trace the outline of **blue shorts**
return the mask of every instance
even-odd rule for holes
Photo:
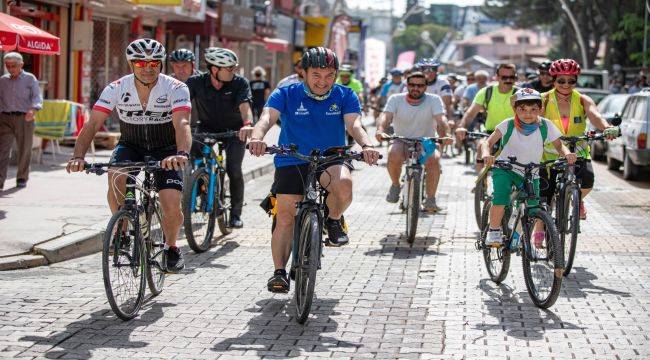
[[[119,143],[114,150],[111,156],[110,162],[126,162],[124,161],[140,162],[144,161],[145,156],[150,156],[155,160],[160,161],[169,156],[176,155],[177,151],[175,146],[156,150],[148,150],[123,143]],[[165,189],[174,189],[180,191],[183,189],[183,180],[180,172],[173,170],[162,170],[154,172],[154,185],[157,191]]]

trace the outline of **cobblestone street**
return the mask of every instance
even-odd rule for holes
[[[143,358],[214,359],[271,357],[275,358],[506,359],[650,359],[650,252],[646,248],[650,243],[650,186],[646,183],[628,183],[596,163],[596,190],[587,198],[588,220],[583,223],[573,272],[563,281],[561,294],[554,306],[545,311],[534,307],[525,289],[520,257],[513,257],[507,280],[499,286],[489,281],[481,253],[475,250],[476,229],[472,199],[473,173],[457,159],[443,159],[444,168],[437,201],[447,209],[440,214],[421,216],[416,242],[411,248],[401,236],[405,226],[405,217],[395,205],[384,202],[389,183],[385,165],[371,168],[361,164],[355,172],[355,200],[345,214],[350,226],[350,245],[342,248],[326,248],[310,318],[304,326],[293,321],[292,291],[286,295],[274,295],[266,291],[266,281],[273,271],[270,250],[270,220],[258,206],[270,187],[272,173],[247,183],[244,215],[245,228],[219,240],[207,253],[195,254],[185,245],[187,267],[182,273],[168,276],[162,294],[146,302],[137,319],[124,323],[112,314],[104,292],[99,254],[35,269],[0,272],[0,358]]]

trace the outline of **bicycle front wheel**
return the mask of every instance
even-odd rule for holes
[[[420,192],[421,188],[421,177],[417,174],[413,174],[407,184],[408,198],[408,202],[406,222],[406,236],[409,244],[413,244],[416,235],[420,210],[421,198]]]
[[[102,258],[103,281],[108,301],[111,308],[118,317],[125,321],[135,318],[143,302],[145,290],[145,270],[144,247],[140,242],[140,229],[136,226],[136,222],[129,210],[120,210],[112,216],[104,236]]]
[[[157,199],[148,223],[149,228],[145,239],[147,255],[147,265],[146,272],[147,282],[151,293],[155,296],[159,295],[162,291],[165,279],[164,263],[166,260],[164,257],[164,248],[165,240],[162,225],[163,214],[162,213],[162,207]]]
[[[293,240],[298,242],[298,254],[295,271],[295,287],[294,294],[296,310],[296,321],[301,324],[305,323],[309,315],[314,293],[316,276],[320,261],[321,231],[318,216],[315,211],[311,211],[304,214],[301,223],[299,236]]]
[[[203,169],[199,169],[192,174],[191,181],[183,190],[183,201],[184,231],[188,244],[193,251],[200,253],[208,250],[214,233],[214,227],[216,218],[217,198],[213,199],[213,206],[208,210],[209,194],[210,189],[209,182],[210,176],[208,172]]]
[[[542,210],[538,210],[529,215],[525,224],[526,228],[524,232],[524,252],[522,259],[524,278],[527,290],[534,304],[541,308],[548,308],[554,304],[559,294],[561,286],[564,269],[564,261],[563,257],[564,253],[561,247],[559,236],[552,218],[548,213]],[[545,237],[540,241],[535,241],[532,235],[534,231],[536,222],[541,225],[541,229],[537,231],[543,231]]]
[[[569,274],[572,267],[575,255],[579,230],[580,218],[579,214],[580,192],[579,188],[576,186],[568,187],[565,193],[564,200],[563,220],[561,229],[557,229],[560,233],[560,239],[562,247],[564,251],[565,267],[563,275],[566,276]]]
[[[483,208],[481,235],[481,242],[483,245],[483,259],[485,262],[485,267],[491,280],[498,284],[500,284],[506,277],[510,268],[510,250],[506,245],[498,247],[485,246],[485,240],[487,237],[490,226],[490,210],[492,207],[492,203],[488,201]],[[508,219],[510,216],[508,208],[501,221],[501,228],[504,229],[504,234],[509,237],[509,232],[505,231],[508,229]]]

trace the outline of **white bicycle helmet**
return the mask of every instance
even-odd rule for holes
[[[230,67],[238,65],[238,59],[236,54],[232,51],[228,49],[215,47],[210,47],[205,50],[204,56],[206,61],[209,65],[213,65],[219,67]]]
[[[138,39],[130,43],[127,47],[125,53],[128,61],[139,60],[156,60],[163,61],[166,56],[166,51],[164,46],[159,42],[155,40],[147,38],[142,39]]]

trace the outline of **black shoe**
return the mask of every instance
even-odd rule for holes
[[[268,280],[267,285],[268,291],[275,293],[285,293],[289,292],[290,285],[287,276],[285,269],[276,269],[273,276]]]
[[[243,223],[239,216],[233,215],[232,214],[229,224],[231,228],[243,228]]]
[[[17,179],[16,186],[18,188],[25,188],[27,185],[27,180],[23,180],[19,179],[18,181]]]
[[[335,220],[328,218],[325,224],[327,230],[328,236],[328,245],[337,247],[339,246],[348,245],[349,239],[343,227],[341,220]]]
[[[166,264],[166,270],[169,272],[178,272],[184,269],[185,265],[183,257],[181,252],[178,247],[174,246],[175,247],[170,247],[166,250],[164,250],[166,259],[167,259]]]

